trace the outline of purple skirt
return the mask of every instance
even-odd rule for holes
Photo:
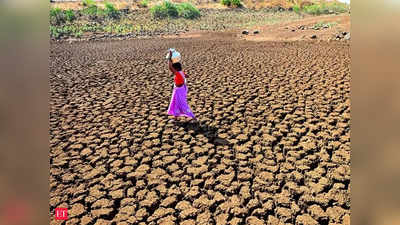
[[[180,116],[184,116],[195,119],[195,116],[189,106],[187,102],[187,93],[188,89],[185,81],[185,84],[180,87],[177,87],[174,85],[173,91],[171,99],[168,110],[168,115],[171,115],[176,117]]]

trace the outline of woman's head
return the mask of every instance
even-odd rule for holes
[[[181,63],[177,62],[178,63],[173,63],[172,65],[174,69],[178,71],[182,71],[182,67]]]

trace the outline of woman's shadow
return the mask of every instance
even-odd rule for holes
[[[191,130],[193,131],[192,136],[195,136],[199,134],[203,134],[207,139],[208,137],[208,142],[215,145],[229,145],[229,141],[225,139],[221,138],[218,137],[218,128],[214,126],[212,126],[205,124],[200,121],[194,122],[188,122],[179,121],[175,122],[175,124],[180,127],[181,127],[187,132]]]

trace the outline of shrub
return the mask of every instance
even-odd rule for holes
[[[67,21],[71,22],[75,20],[76,18],[74,11],[71,9],[64,11],[65,15]]]
[[[177,8],[176,4],[166,0],[161,4],[156,5],[151,8],[150,10],[152,14],[155,18],[162,19],[167,17],[171,17],[175,18],[179,16],[178,8]]]
[[[182,17],[186,19],[194,19],[200,17],[201,15],[200,11],[193,5],[190,3],[183,3],[175,4],[169,1],[165,1],[161,4],[160,4],[153,6],[150,10],[153,16],[158,19],[161,19],[169,17],[172,18]]]
[[[297,13],[300,13],[300,7],[298,5],[294,5],[293,7],[293,11]]]
[[[59,25],[65,23],[66,19],[64,12],[59,8],[53,8],[51,9],[50,10],[50,23],[53,25]]]
[[[54,26],[50,26],[50,33],[51,37],[58,38],[59,38],[62,36],[68,36],[81,37],[82,35],[82,31],[79,30],[79,28],[73,25],[66,25],[64,26],[60,26],[58,27]]]
[[[181,3],[177,6],[179,17],[182,17],[186,19],[194,19],[200,17],[200,11],[194,6],[190,3]]]
[[[221,0],[221,4],[227,6],[231,6],[240,7],[242,5],[240,0]]]
[[[148,6],[148,0],[142,0],[139,4],[140,7],[147,8]]]
[[[117,16],[118,15],[113,15],[113,10],[108,8],[102,9],[96,6],[97,5],[92,5],[87,7],[82,10],[82,14],[87,16],[89,20],[101,20],[107,17],[113,18],[113,16]]]
[[[97,16],[98,12],[98,7],[96,5],[93,5],[89,6],[85,8],[82,10],[83,14],[87,15],[91,17],[93,17]]]
[[[154,18],[160,19],[164,18],[168,16],[166,12],[163,8],[162,5],[157,5],[153,6],[150,10],[150,11],[152,14]]]
[[[59,38],[60,37],[60,33],[58,32],[57,27],[53,26],[50,26],[50,36],[55,38]]]
[[[231,0],[231,5],[235,6],[236,7],[240,7],[241,5],[241,1],[239,0]]]
[[[333,2],[332,5],[329,6],[330,10],[334,12],[335,13],[341,13],[348,12],[349,10],[349,5],[348,5],[344,3]]]
[[[163,6],[166,11],[168,16],[173,17],[178,17],[179,15],[179,14],[176,4],[173,3],[169,1],[164,1],[164,5]]]
[[[95,4],[94,0],[82,0],[82,5],[88,7],[95,5]]]
[[[320,5],[315,4],[313,5],[303,7],[305,8],[303,9],[305,13],[315,15],[320,15],[322,12],[322,7],[321,9]]]
[[[120,17],[120,13],[115,7],[112,3],[106,2],[105,1],[105,5],[104,14],[108,17],[114,19],[118,19]]]
[[[80,26],[80,30],[83,32],[94,32],[100,29],[100,25],[99,25],[96,23],[86,23]]]
[[[221,4],[226,6],[230,6],[231,4],[231,0],[221,0]]]
[[[110,24],[106,26],[105,26],[103,30],[108,33],[126,34],[134,31],[134,25],[130,24],[117,24],[113,23],[115,24]]]
[[[63,12],[62,11],[60,8],[51,8],[50,11],[50,17],[54,17]]]
[[[303,11],[308,14],[317,15],[325,14],[342,13],[347,12],[349,11],[349,7],[347,4],[343,3],[331,2],[333,3],[325,3],[308,5],[303,7]]]

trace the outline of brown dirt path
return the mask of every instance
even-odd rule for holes
[[[350,58],[348,43],[342,42],[258,42],[240,41],[214,35],[211,39],[206,36],[187,39],[148,39],[121,41],[66,43],[52,43],[50,49],[50,216],[56,207],[69,207],[69,224],[270,224],[284,223],[289,224],[349,224],[350,206]],[[177,48],[183,54],[184,67],[191,76],[189,80],[189,103],[201,123],[197,125],[183,123],[176,125],[167,123],[166,111],[171,92],[172,78],[165,65],[165,51],[170,47]],[[51,216],[51,225],[60,223]]]

